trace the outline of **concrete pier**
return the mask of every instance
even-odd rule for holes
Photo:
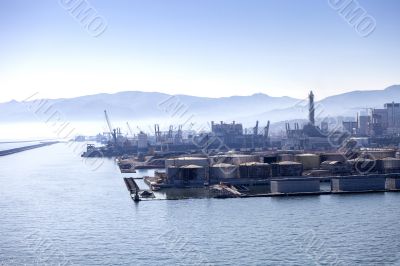
[[[51,142],[46,142],[38,144],[21,147],[17,148],[0,151],[0,156],[4,156],[9,155],[20,152],[24,151],[38,148],[50,145],[57,143],[58,143],[58,141],[55,141]]]

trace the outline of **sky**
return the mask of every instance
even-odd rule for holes
[[[396,0],[274,0],[58,0],[0,0],[0,102],[25,99],[34,93],[46,98],[66,98],[99,93],[112,93],[129,90],[150,91],[211,97],[219,97],[263,93],[273,96],[288,96],[304,99],[310,89],[315,92],[317,100],[331,95],[354,90],[382,89],[394,84],[400,84],[400,15],[400,1]],[[329,3],[338,1],[352,1],[365,12],[364,16],[375,19],[375,30],[365,38]],[[88,29],[89,17],[81,23],[74,12],[67,8],[76,3],[86,7],[92,7],[99,26],[98,32]]]

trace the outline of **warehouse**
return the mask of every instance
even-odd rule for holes
[[[270,185],[271,193],[316,193],[320,192],[320,180],[316,178],[286,178],[282,179],[277,179],[271,180],[271,181]]]
[[[356,192],[379,191],[385,191],[385,184],[386,178],[381,175],[359,175],[357,176],[349,176],[337,178],[332,178],[331,183],[331,188],[332,192]]]

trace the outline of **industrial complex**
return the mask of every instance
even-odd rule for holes
[[[105,110],[105,116],[110,132],[97,135],[97,140],[106,145],[98,147],[90,143],[82,156],[87,157],[116,157],[122,173],[132,173],[139,169],[157,169],[153,176],[144,176],[144,183],[148,185],[149,190],[140,190],[133,178],[124,178],[133,199],[154,198],[154,193],[171,190],[184,192],[188,189],[200,189],[203,195],[210,197],[239,197],[339,193],[346,193],[380,191],[400,191],[400,157],[398,149],[400,134],[400,103],[386,103],[383,109],[371,109],[364,113],[356,115],[355,121],[344,121],[338,126],[316,116],[313,91],[308,96],[308,122],[302,125],[286,123],[285,133],[273,139],[269,136],[270,124],[268,120],[263,128],[257,120],[253,129],[245,129],[241,123],[211,122],[209,131],[196,132],[192,130],[184,130],[182,126],[170,126],[167,131],[161,131],[158,124],[154,125],[154,135],[142,132],[124,136],[119,128],[113,128]]]

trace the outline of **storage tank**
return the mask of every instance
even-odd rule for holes
[[[275,163],[271,164],[271,172],[273,177],[288,176],[302,176],[303,166],[301,163],[290,161],[282,161],[284,162]]]
[[[382,159],[390,157],[390,158],[394,158],[396,155],[396,151],[391,149],[362,149],[361,152],[362,157],[374,160]]]
[[[179,171],[180,171],[182,175],[182,179],[186,181],[195,181],[204,182],[206,177],[206,169],[204,166],[194,165],[187,165],[179,167]]]
[[[269,164],[278,162],[278,155],[276,154],[271,154],[269,155],[264,155],[262,159],[264,163],[268,163]]]
[[[372,172],[376,172],[378,170],[378,166],[377,161],[369,159],[359,158],[355,158],[357,159],[352,159],[347,161],[348,164],[351,168],[353,172],[361,174],[367,174]]]
[[[184,183],[204,183],[204,182],[206,178],[206,168],[202,166],[194,165],[186,165],[184,166],[177,167],[175,166],[171,166],[167,168],[167,172],[168,182],[173,184]]]
[[[293,154],[279,154],[278,156],[278,160],[281,162],[288,161],[295,161],[295,158]]]
[[[297,154],[299,155],[295,155],[295,160],[298,162],[303,164],[303,169],[305,170],[318,169],[320,165],[320,160],[319,155],[313,154]]]
[[[221,179],[234,178],[238,178],[239,176],[239,167],[235,165],[223,163],[219,163],[219,164],[212,165],[209,170],[210,172],[210,179],[218,180]]]
[[[238,154],[223,154],[225,155],[221,155],[211,156],[210,158],[211,164],[218,164],[223,163],[227,164],[240,165],[241,163],[252,162],[260,162],[260,156],[256,155]]]
[[[330,173],[335,174],[350,174],[351,170],[351,169],[347,163],[339,161],[325,161],[320,164],[320,168],[323,170],[328,170]]]
[[[386,173],[400,173],[400,159],[396,158],[385,158],[380,160],[382,164],[383,172]]]
[[[191,165],[196,165],[206,167],[209,165],[208,160],[207,158],[197,157],[179,157],[177,158],[166,159],[165,162],[165,167],[167,168],[171,166],[182,167],[180,166]]]
[[[320,162],[328,161],[332,161],[345,162],[346,160],[346,158],[344,154],[340,153],[324,153],[320,154]]]
[[[174,183],[175,180],[179,180],[180,179],[179,174],[179,167],[171,166],[166,168],[166,171],[168,183]]]
[[[269,178],[271,175],[271,166],[267,163],[258,163],[252,162],[254,163],[246,163],[240,164],[239,169],[239,174],[240,178],[247,178],[264,179]]]

